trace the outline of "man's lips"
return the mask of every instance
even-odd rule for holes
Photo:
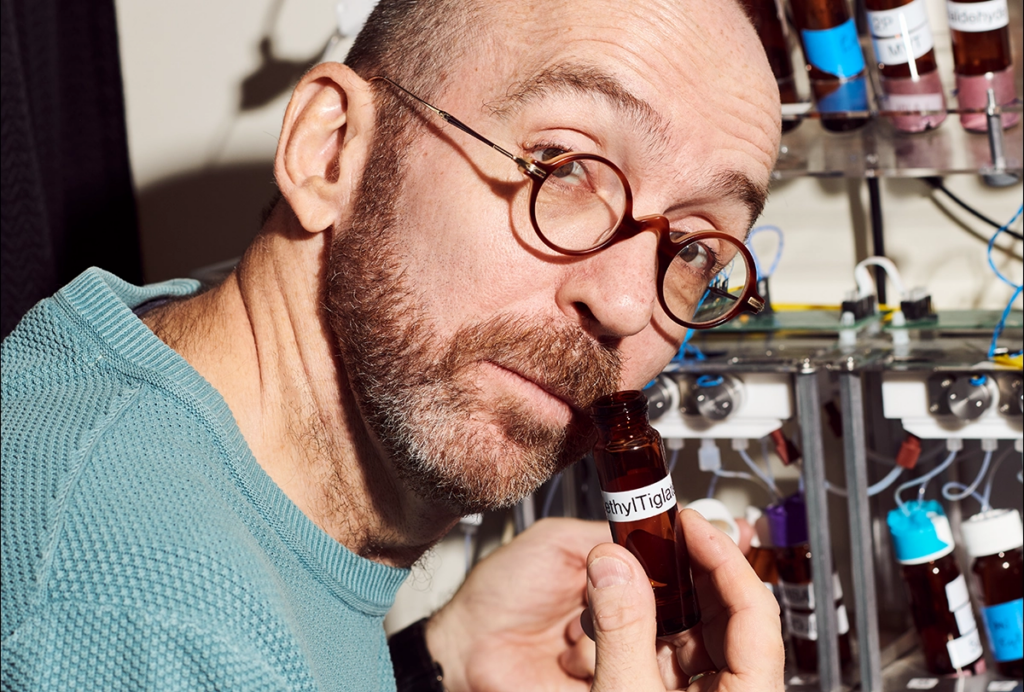
[[[559,400],[567,406],[575,413],[583,413],[583,408],[575,398],[570,393],[550,384],[542,377],[528,373],[517,367],[488,360],[488,363],[530,383],[542,390],[549,395]]]

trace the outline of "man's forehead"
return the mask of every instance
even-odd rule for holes
[[[500,119],[511,119],[530,106],[558,96],[570,96],[597,98],[607,103],[615,112],[620,136],[630,132],[637,138],[636,144],[644,145],[650,150],[664,153],[670,142],[670,124],[665,116],[647,101],[635,94],[614,75],[594,65],[575,61],[570,61],[543,69],[509,86],[504,95],[487,103],[487,108]],[[768,194],[766,186],[739,171],[724,170],[706,174],[706,189],[701,192],[709,198],[731,199],[747,208],[751,224],[761,214]],[[675,207],[671,207],[665,212],[670,213]]]
[[[603,97],[632,121],[641,124],[644,130],[657,135],[666,136],[668,124],[664,117],[644,99],[634,94],[613,75],[594,65],[578,62],[565,62],[541,70],[530,76],[509,86],[504,96],[487,104],[492,113],[502,118],[511,117],[532,102],[560,93],[567,93],[582,96],[598,95]]]

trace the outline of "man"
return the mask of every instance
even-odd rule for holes
[[[138,289],[90,272],[35,309],[3,346],[3,677],[11,688],[393,689],[394,680],[380,622],[408,568],[466,513],[509,506],[580,455],[591,441],[585,407],[600,393],[644,386],[673,356],[687,330],[666,315],[659,293],[653,228],[581,257],[553,252],[530,222],[530,182],[521,169],[570,151],[601,155],[622,169],[639,213],[664,213],[676,234],[715,228],[742,239],[761,209],[779,139],[779,98],[759,42],[738,4],[716,2],[382,2],[343,64],[319,64],[299,82],[285,116],[274,171],[282,196],[231,278],[206,293],[183,281]],[[443,670],[446,689],[662,689],[781,689],[782,656],[775,605],[732,545],[691,512],[682,515],[701,591],[704,624],[669,641],[655,641],[652,590],[636,560],[607,541],[607,527],[569,521],[542,523],[481,564],[457,595],[425,628],[426,648]],[[518,165],[437,116],[419,98],[443,108],[521,161]],[[585,171],[570,163],[556,177],[586,185]]]

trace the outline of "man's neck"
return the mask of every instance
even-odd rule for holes
[[[301,229],[286,208],[279,204],[260,237],[250,248],[237,269],[222,285],[193,299],[159,308],[143,318],[156,334],[179,353],[222,394],[257,461],[280,488],[317,525],[355,553],[389,565],[408,566],[452,527],[458,516],[423,501],[406,488],[364,424],[328,325],[321,315],[322,264],[331,233],[310,235]]]

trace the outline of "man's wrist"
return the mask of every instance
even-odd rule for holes
[[[391,636],[388,641],[398,692],[445,692],[443,681],[443,671],[440,664],[433,658],[428,648],[425,633],[428,618],[423,618]]]

